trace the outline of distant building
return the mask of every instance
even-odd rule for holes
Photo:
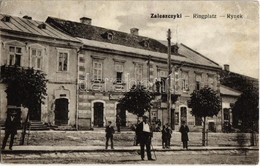
[[[231,127],[237,127],[238,123],[238,119],[236,115],[233,111],[232,109],[235,103],[241,94],[242,93],[238,91],[231,88],[227,87],[223,85],[221,85],[220,88],[220,92],[222,105],[222,109],[220,113],[221,115],[217,117],[220,117],[223,125],[222,127],[222,131],[227,132],[231,130]]]

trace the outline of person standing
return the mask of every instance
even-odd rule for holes
[[[167,123],[165,128],[166,132],[166,148],[170,149],[170,142],[172,133],[172,129],[170,127],[168,123]]]
[[[179,130],[180,133],[181,131],[181,139],[183,143],[183,149],[186,149],[184,148],[188,149],[188,140],[189,142],[188,135],[189,130],[188,126],[187,126],[185,121],[182,121],[182,124]]]
[[[116,119],[117,132],[120,132],[121,120],[120,116],[118,115],[120,114],[117,114]]]
[[[166,128],[164,124],[161,132],[162,132],[162,147],[164,150],[167,146],[167,136],[165,135],[167,135],[166,131],[167,133]]]
[[[141,159],[144,160],[144,149],[146,146],[146,151],[148,159],[149,160],[154,160],[151,156],[151,140],[153,135],[150,124],[148,122],[148,118],[147,116],[143,116],[143,122],[139,123],[137,127],[137,135],[138,141],[140,144],[141,155]]]
[[[106,148],[105,146],[106,150],[108,147],[108,143],[110,138],[111,144],[111,149],[114,149],[113,144],[113,135],[115,132],[113,125],[112,127],[112,122],[110,121],[108,121],[108,125],[106,127],[106,131],[105,129],[106,135]]]
[[[0,149],[4,150],[8,139],[9,137],[9,135],[11,135],[9,147],[10,150],[12,150],[13,143],[15,135],[17,134],[17,130],[21,124],[20,122],[20,118],[18,112],[14,110],[12,110],[7,112],[7,117],[5,123],[5,135],[3,141],[2,148]]]

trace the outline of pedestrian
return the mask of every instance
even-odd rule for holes
[[[166,128],[164,124],[161,132],[162,132],[162,148],[165,149],[167,145],[167,141],[166,132]]]
[[[108,125],[106,127],[106,131],[105,129],[106,135],[106,150],[108,147],[108,143],[110,138],[111,144],[111,149],[114,149],[113,144],[113,135],[115,132],[113,125],[112,127],[112,122],[110,121],[108,121]]]
[[[179,130],[180,133],[181,131],[181,140],[183,143],[183,149],[186,149],[184,148],[188,149],[188,140],[189,142],[188,135],[189,130],[188,126],[187,126],[185,121],[182,121],[182,124]]]
[[[146,146],[146,151],[148,159],[149,160],[154,160],[151,156],[151,140],[153,135],[150,124],[148,122],[148,118],[147,116],[143,116],[143,122],[139,123],[137,127],[137,135],[138,141],[140,144],[141,155],[141,159],[144,160],[144,149]]]
[[[117,114],[116,119],[117,132],[120,132],[121,119],[119,115],[120,114]]]
[[[11,135],[9,147],[10,150],[12,150],[13,143],[16,133],[17,135],[17,130],[20,126],[21,125],[20,118],[21,120],[20,115],[21,115],[20,112],[19,112],[15,110],[9,110],[7,113],[7,117],[5,123],[5,135],[3,141],[2,148],[0,149],[4,150],[8,139],[9,137],[9,135]]]
[[[170,149],[170,142],[172,133],[172,129],[170,127],[168,123],[167,123],[165,128],[166,132],[166,148]]]

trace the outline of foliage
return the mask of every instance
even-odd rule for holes
[[[191,93],[191,98],[188,104],[189,107],[192,108],[191,114],[194,116],[199,117],[208,117],[208,116],[212,117],[215,115],[217,115],[221,108],[220,98],[219,97],[215,91],[210,88],[206,87],[203,88],[199,90],[194,90],[192,94]]]
[[[187,105],[191,108],[192,108],[191,114],[194,116],[203,118],[203,124],[202,141],[202,145],[205,146],[206,144],[206,133],[206,117],[211,116],[209,117],[214,117],[212,116],[217,115],[221,108],[220,98],[219,97],[215,91],[210,88],[206,87],[203,88],[199,90],[194,90],[192,94],[191,93],[191,98]]]
[[[143,116],[146,111],[150,111],[151,107],[151,102],[152,98],[150,93],[143,85],[139,84],[137,85],[133,85],[129,92],[127,92],[123,95],[125,96],[119,100],[120,109],[122,110],[126,110],[129,112],[134,114],[138,116],[138,117]]]
[[[250,87],[252,88],[247,88],[241,95],[236,102],[233,109],[234,113],[236,113],[242,121],[242,124],[243,128],[248,128],[252,129],[253,125],[258,121],[259,117],[259,100],[258,91],[256,88]]]
[[[46,92],[46,86],[47,80],[45,79],[45,75],[42,71],[35,70],[32,68],[25,68],[14,66],[7,66],[3,65],[5,66],[1,66],[1,81],[7,85],[7,89],[6,90],[8,101],[8,105],[13,105],[27,107],[29,110],[29,112],[34,110],[36,107],[37,109],[40,104],[44,103],[45,96],[47,95]]]
[[[221,84],[236,90],[243,92],[247,90],[250,87],[254,86],[254,82],[258,81],[256,80],[258,79],[251,78],[238,74],[231,72],[226,71],[222,70],[224,71],[220,72],[220,82]]]

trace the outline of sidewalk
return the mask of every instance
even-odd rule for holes
[[[105,151],[114,152],[134,152],[141,149],[140,148],[139,146],[123,146],[115,147],[115,149],[110,149],[110,147],[106,150],[104,146],[29,146],[25,145],[27,146],[14,146],[12,151],[7,149],[9,148],[7,147],[6,146],[6,150],[1,151],[2,154],[6,154],[25,153],[46,153],[67,152],[107,152]],[[199,147],[189,147],[188,151],[217,151],[238,150],[242,150],[259,151],[259,147],[258,146],[248,147],[215,147],[209,146],[201,147],[203,146]],[[170,148],[172,149],[164,149],[163,150],[161,146],[155,146],[153,147],[154,151],[159,151],[163,152],[170,151],[187,151],[187,150],[180,147],[176,147],[174,146]]]

